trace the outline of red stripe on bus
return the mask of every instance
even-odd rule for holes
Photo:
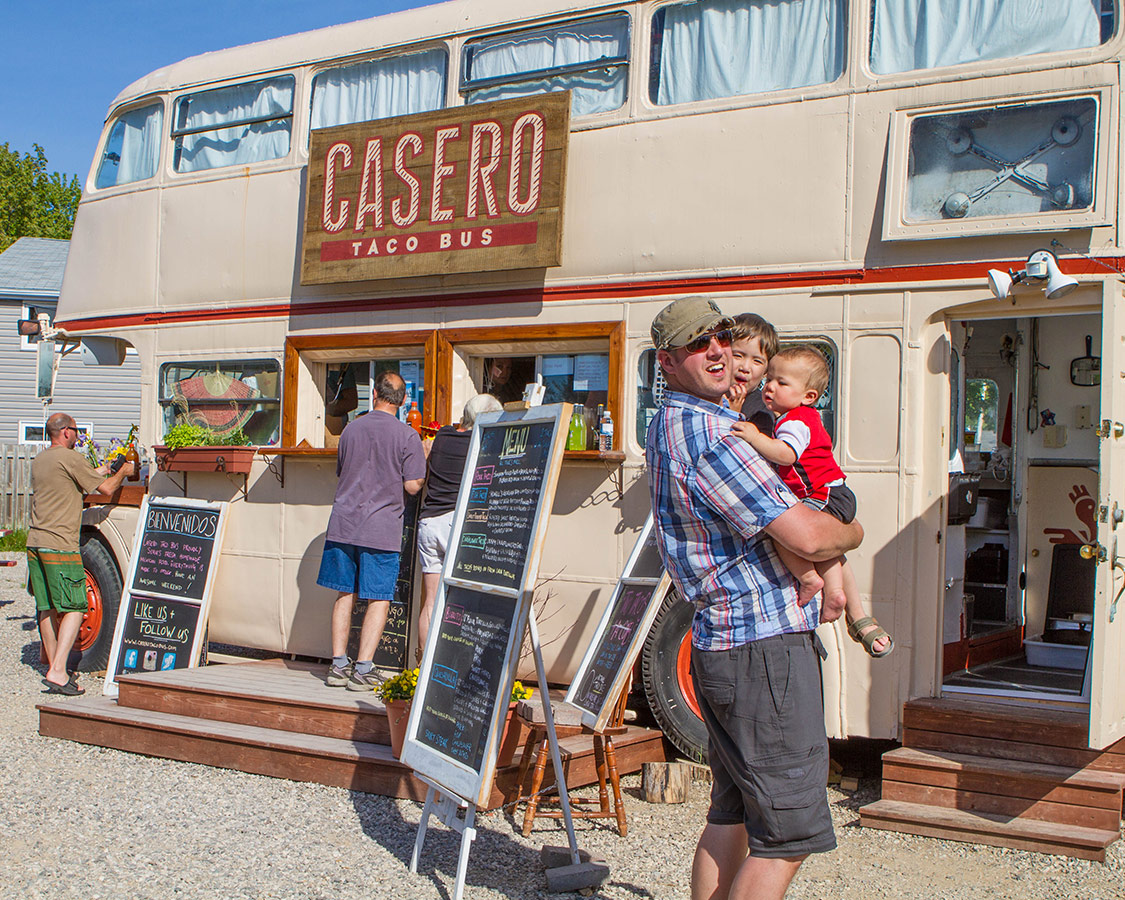
[[[56,322],[57,326],[76,332],[171,323],[218,321],[237,319],[272,318],[353,311],[359,312],[426,307],[456,307],[489,304],[539,303],[552,301],[649,298],[674,294],[755,291],[790,288],[904,283],[917,284],[973,278],[984,280],[990,268],[1018,268],[1025,260],[973,263],[764,273],[706,278],[611,282],[598,285],[565,286],[377,298],[346,301],[336,300],[300,301],[219,309],[194,309],[83,318]],[[1071,275],[1098,273],[1100,263],[1120,272],[1123,259],[1091,257],[1087,260],[1060,260],[1060,269]]]

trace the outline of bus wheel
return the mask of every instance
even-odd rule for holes
[[[94,536],[83,538],[81,553],[86,579],[86,592],[89,609],[83,618],[74,649],[82,655],[77,669],[86,672],[105,670],[108,662],[122,590],[122,580],[111,554],[102,542]]]
[[[690,633],[693,608],[674,591],[667,595],[646,640],[642,653],[642,678],[649,708],[671,743],[688,758],[701,762],[707,759],[707,734],[699,709],[690,675]]]

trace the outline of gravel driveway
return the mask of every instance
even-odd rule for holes
[[[37,702],[74,702],[42,693],[33,600],[22,590],[26,571],[23,564],[0,570],[0,684],[4,694],[0,730],[0,900],[11,898],[153,898],[376,900],[383,898],[451,898],[456,868],[457,840],[439,825],[431,830],[418,876],[406,869],[421,806],[356,792],[138,756],[38,736]],[[859,828],[857,808],[879,793],[874,779],[852,794],[829,790],[840,848],[808,861],[789,892],[789,898],[967,900],[1125,897],[1125,847],[1115,843],[1105,864],[914,837]],[[579,844],[608,861],[611,876],[595,896],[612,900],[689,897],[689,863],[706,807],[706,785],[696,784],[688,804],[651,806],[639,799],[637,776],[626,779],[629,834],[624,840],[602,822],[577,822]],[[508,813],[493,812],[480,818],[464,896],[468,899],[549,897],[537,853],[543,844],[566,844],[565,833],[553,822],[541,819],[529,840],[519,836]],[[86,691],[101,692],[101,679],[83,676]]]

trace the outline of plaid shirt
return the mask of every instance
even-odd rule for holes
[[[760,531],[798,501],[767,463],[749,444],[731,433],[729,426],[740,418],[730,409],[681,392],[667,392],[664,404],[649,427],[646,452],[658,545],[664,564],[681,596],[695,605],[692,633],[693,646],[703,650],[723,650],[781,633],[813,630],[819,622],[819,597],[802,608],[797,605],[797,583],[775,552],[773,542]]]

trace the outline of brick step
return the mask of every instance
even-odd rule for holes
[[[933,753],[904,748],[883,754],[883,799],[1068,824],[1103,829],[1114,829],[1119,825],[1125,776],[1110,772],[1077,769],[949,753]]]
[[[426,789],[383,743],[360,741],[122,706],[108,697],[83,697],[60,703],[39,705],[41,735],[126,751],[299,781],[306,781],[401,798],[424,800]],[[614,738],[620,774],[639,771],[643,762],[666,760],[663,736],[657,731],[630,726],[625,734]],[[577,787],[595,783],[597,778],[590,737],[582,736],[560,739],[568,785]],[[498,771],[487,808],[496,808],[515,795],[519,757],[514,764]]]
[[[1107,847],[1121,835],[1117,827],[1111,830],[1048,822],[1025,818],[1012,818],[997,814],[966,811],[893,800],[882,799],[860,809],[860,824],[866,827],[937,838],[1056,854],[1104,862]]]
[[[119,676],[118,706],[353,741],[390,744],[385,708],[372,691],[354,693],[343,688],[329,688],[324,684],[325,666],[286,660],[271,660],[245,664],[234,664]]]
[[[903,744],[910,747],[963,753],[1079,768],[1090,766],[1100,769],[1125,772],[1125,739],[1104,750],[1091,750],[1088,744],[1088,715],[1086,711],[1006,705],[979,701],[944,698],[920,698],[906,703],[903,709]]]

